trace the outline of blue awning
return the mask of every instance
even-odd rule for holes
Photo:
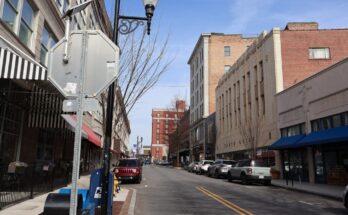
[[[278,140],[269,147],[269,149],[276,150],[284,149],[295,148],[297,147],[297,143],[305,137],[305,135],[297,135],[295,136],[287,137],[283,137]]]
[[[302,139],[298,142],[297,147],[301,147],[313,145],[322,144],[332,143],[339,142],[348,141],[348,126],[344,126],[342,127],[334,128],[311,133],[307,135],[306,136],[306,137]]]

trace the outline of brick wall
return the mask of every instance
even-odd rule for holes
[[[256,39],[252,38],[244,38],[239,35],[223,35],[221,36],[215,35],[210,37],[209,42],[209,77],[208,81],[209,87],[209,114],[215,112],[215,90],[219,80],[224,73],[224,65],[233,65],[238,58],[244,53],[248,46]],[[228,57],[224,57],[224,46],[231,46],[231,55]]]
[[[285,89],[298,82],[306,78],[339,61],[348,56],[348,29],[341,29],[339,30],[332,29],[328,30],[293,30],[295,31],[285,30],[281,32],[282,59],[284,88]],[[326,60],[317,60],[309,59],[309,48],[330,48],[330,59]]]

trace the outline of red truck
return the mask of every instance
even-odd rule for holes
[[[142,165],[139,159],[131,158],[129,159],[125,159],[119,160],[119,161],[114,169],[114,171],[115,177],[116,177],[121,181],[135,181],[135,182],[140,184],[142,179]]]

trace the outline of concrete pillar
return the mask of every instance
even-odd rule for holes
[[[283,172],[282,163],[281,152],[278,150],[276,150],[275,153],[275,168],[280,171],[280,178],[283,178]]]
[[[307,151],[308,163],[309,179],[310,184],[311,183],[315,183],[315,170],[314,163],[313,152],[312,147],[307,147]]]

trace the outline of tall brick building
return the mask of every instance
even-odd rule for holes
[[[348,56],[348,29],[319,29],[317,23],[288,23],[285,29],[273,28],[270,33],[263,32],[259,37],[236,62],[229,71],[219,81],[216,91],[216,119],[217,133],[216,154],[220,157],[238,159],[248,157],[253,147],[251,139],[256,138],[257,156],[274,163],[274,155],[267,151],[268,146],[278,139],[280,135],[277,125],[278,117],[275,95],[306,78],[339,61]],[[246,134],[245,130],[250,128],[257,132]]]
[[[205,148],[207,137],[204,131],[205,129],[205,119],[211,114],[215,112],[215,91],[218,81],[225,72],[227,72],[234,63],[255,39],[256,38],[244,38],[240,35],[231,35],[219,33],[205,33],[200,36],[188,62],[190,66],[190,138],[190,148],[193,161],[194,160],[200,160],[206,158]]]
[[[151,151],[152,161],[168,160],[169,146],[169,135],[176,130],[178,121],[183,117],[186,109],[186,102],[181,100],[176,101],[175,107],[171,108],[153,109],[152,112],[152,132]]]

